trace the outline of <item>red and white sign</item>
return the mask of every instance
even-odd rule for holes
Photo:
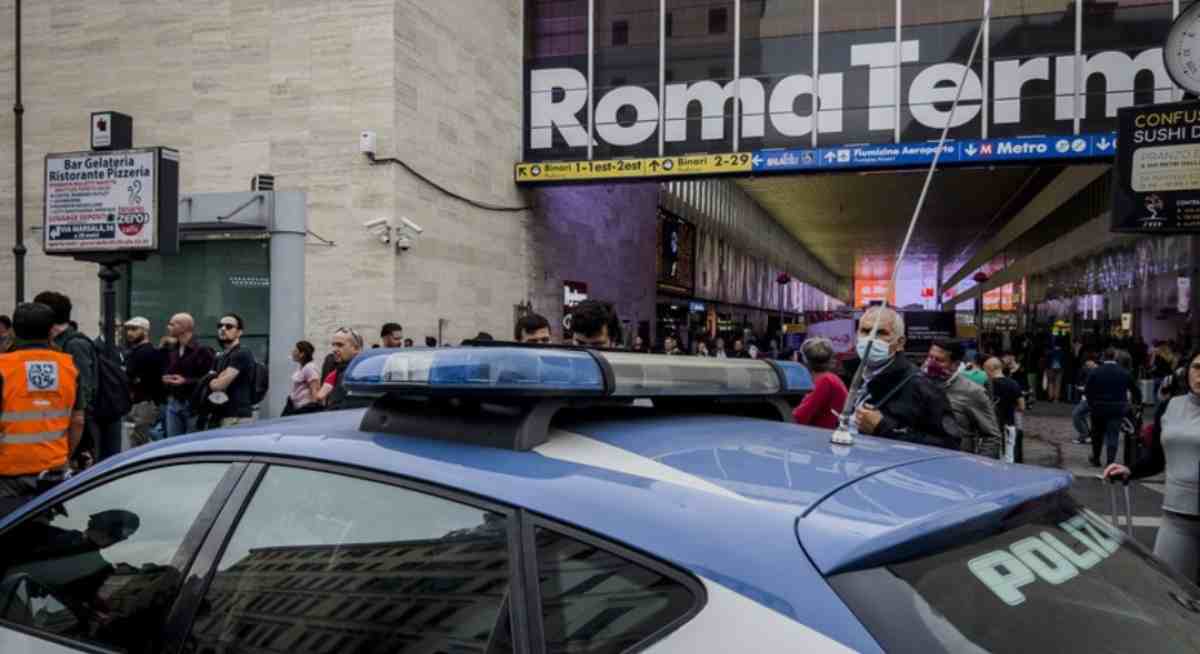
[[[43,238],[44,251],[49,254],[154,250],[158,248],[156,205],[157,151],[152,149],[122,151],[51,154],[46,157]]]

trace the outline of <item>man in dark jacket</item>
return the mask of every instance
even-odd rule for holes
[[[859,322],[857,353],[865,366],[863,392],[856,400],[855,420],[861,433],[958,450],[961,446],[961,434],[945,394],[937,384],[922,374],[903,354],[905,327],[900,315],[887,307],[876,307],[867,311]],[[870,335],[877,319],[879,323],[875,340],[871,342]]]
[[[1106,458],[1108,465],[1114,462],[1119,444],[1121,424],[1130,409],[1130,398],[1139,405],[1142,400],[1140,389],[1130,373],[1117,363],[1117,351],[1112,347],[1104,352],[1103,364],[1090,375],[1085,386],[1085,393],[1092,417],[1092,455],[1089,462],[1094,466],[1100,467],[1099,457],[1102,440],[1106,448]]]

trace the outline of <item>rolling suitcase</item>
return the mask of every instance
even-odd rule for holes
[[[1127,478],[1120,482],[1123,489],[1126,522],[1125,530],[1129,538],[1133,540],[1133,521],[1131,499],[1131,494],[1129,486],[1130,480]],[[1110,519],[1113,526],[1117,531],[1121,530],[1118,515],[1118,504],[1116,487],[1117,482],[1106,479],[1106,485],[1109,489],[1111,514]]]

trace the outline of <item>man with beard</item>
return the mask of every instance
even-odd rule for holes
[[[208,402],[211,408],[209,428],[226,427],[253,422],[253,374],[256,362],[253,352],[241,346],[240,338],[244,331],[244,321],[238,314],[228,313],[221,318],[218,324],[218,338],[223,350],[217,355],[214,365],[215,376],[210,381]]]
[[[856,411],[854,417],[860,433],[953,449],[960,449],[960,433],[945,393],[904,357],[905,327],[902,317],[892,309],[885,307],[874,307],[865,312],[859,323],[857,353],[864,367],[863,384],[855,401]],[[878,327],[874,340],[870,336],[877,323]]]
[[[128,378],[132,406],[128,417],[134,426],[131,437],[132,445],[143,445],[151,441],[150,431],[157,421],[164,397],[162,380],[164,371],[163,353],[149,341],[150,323],[145,317],[135,317],[125,322],[125,340],[128,351],[126,359],[126,374]]]

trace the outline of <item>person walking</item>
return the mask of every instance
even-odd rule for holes
[[[832,342],[827,338],[815,337],[805,341],[800,350],[802,361],[809,369],[813,376],[813,388],[793,411],[793,418],[797,424],[812,426],[832,430],[838,427],[840,416],[845,407],[848,391],[841,379],[832,372],[835,361],[835,354]]]
[[[253,353],[248,349],[241,346],[240,340],[245,328],[243,319],[237,314],[227,313],[218,322],[218,339],[224,351],[215,358],[213,371],[215,375],[208,383],[209,392],[208,401],[211,410],[208,424],[209,428],[229,427],[253,422],[253,375],[256,363]]]
[[[178,313],[171,317],[167,325],[168,335],[175,339],[175,345],[169,350],[162,379],[166,392],[165,421],[165,431],[167,438],[182,435],[196,430],[196,416],[192,413],[191,400],[199,382],[214,365],[215,355],[211,349],[198,343],[194,334],[195,322],[189,313]]]
[[[1156,535],[1154,553],[1172,569],[1195,583],[1200,583],[1200,352],[1195,352],[1188,361],[1186,394],[1171,399],[1155,424],[1151,445],[1131,468],[1114,462],[1104,469],[1105,479],[1140,479],[1166,472],[1166,478],[1161,525]]]
[[[322,406],[316,399],[321,387],[320,371],[314,361],[314,346],[310,342],[302,340],[297,342],[291,354],[292,360],[298,364],[298,368],[291,377],[292,387],[286,405],[281,415],[285,416],[320,411]]]
[[[47,305],[36,303],[21,303],[13,315],[14,341],[9,351],[0,354],[0,490],[0,516],[8,514],[38,493],[46,483],[66,479],[71,454],[80,444],[85,422],[85,402],[73,356],[51,348],[51,333],[57,322],[54,310]]]
[[[125,339],[128,350],[126,361],[126,374],[128,379],[132,406],[129,415],[133,428],[130,438],[133,446],[148,444],[152,439],[151,431],[158,420],[164,396],[163,376],[164,364],[161,351],[152,344],[149,339],[151,326],[149,320],[143,317],[135,317],[125,322]]]
[[[1086,397],[1086,387],[1091,375],[1099,366],[1094,360],[1088,359],[1083,365],[1080,370],[1077,386],[1079,400],[1072,412],[1072,422],[1077,434],[1076,444],[1087,444],[1091,442],[1090,409]]]
[[[1021,463],[1023,458],[1023,431],[1022,419],[1025,409],[1025,401],[1023,391],[1018,383],[1005,375],[1003,362],[998,358],[993,357],[984,362],[984,369],[989,376],[987,388],[996,409],[996,420],[1007,438],[1015,429],[1016,437],[1012,446],[1013,462]]]
[[[1141,391],[1130,373],[1117,363],[1117,350],[1110,347],[1104,352],[1102,365],[1091,374],[1084,390],[1092,416],[1092,455],[1089,460],[1092,466],[1101,466],[1099,458],[1102,444],[1106,450],[1106,464],[1114,463],[1119,445],[1122,423],[1130,409],[1130,396],[1138,404],[1142,402]]]
[[[931,379],[940,384],[944,390],[962,437],[962,450],[995,459],[1002,457],[1003,436],[997,423],[995,409],[985,387],[972,381],[965,375],[966,367],[963,361],[965,354],[964,346],[958,341],[941,340],[932,345],[922,372]]]

